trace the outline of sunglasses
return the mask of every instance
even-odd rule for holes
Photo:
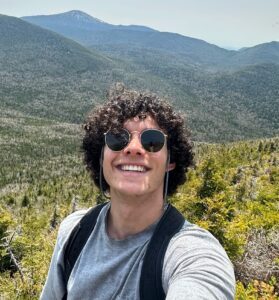
[[[109,149],[113,151],[120,151],[124,149],[130,142],[133,134],[135,132],[139,133],[141,144],[144,149],[149,152],[157,152],[161,150],[164,146],[166,141],[167,136],[161,131],[157,129],[146,129],[141,132],[136,131],[130,132],[124,128],[117,130],[110,130],[104,134],[105,136],[105,142]]]

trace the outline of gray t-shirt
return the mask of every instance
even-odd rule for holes
[[[139,282],[142,264],[147,245],[155,229],[157,222],[142,232],[121,240],[116,240],[109,237],[106,230],[106,217],[109,205],[102,209],[94,229],[75,264],[67,285],[68,300],[92,299],[103,300],[125,299],[130,300],[139,300]],[[162,282],[167,300],[188,300],[202,299],[211,300],[234,299],[235,279],[232,265],[221,245],[209,232],[185,221],[183,228],[171,239],[164,258]],[[63,262],[65,243],[71,231],[86,211],[78,211],[67,217],[61,224],[46,283],[41,295],[41,300],[62,299],[66,288],[63,278]]]

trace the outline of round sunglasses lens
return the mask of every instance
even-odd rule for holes
[[[107,145],[111,150],[116,151],[120,151],[126,147],[129,141],[129,135],[127,131],[125,130],[122,130],[118,131],[108,131],[105,137],[105,141]]]
[[[160,131],[151,129],[143,132],[142,131],[141,138],[141,142],[144,149],[150,152],[156,152],[160,151],[163,147],[165,142],[165,137],[163,133]]]

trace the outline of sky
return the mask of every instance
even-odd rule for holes
[[[18,17],[36,15],[46,15],[66,12],[72,10],[80,10],[108,23],[118,25],[118,24],[127,25],[134,24],[147,26],[160,31],[165,31],[178,33],[182,35],[201,39],[224,48],[233,49],[238,49],[244,47],[250,47],[259,44],[272,41],[279,41],[279,0],[116,0],[22,0],[0,0],[0,14]]]

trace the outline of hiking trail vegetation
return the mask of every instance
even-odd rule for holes
[[[78,209],[89,207],[102,200],[98,191],[91,181],[82,161],[82,155],[79,149],[81,135],[79,126],[52,122],[44,123],[42,119],[30,117],[21,119],[17,118],[13,121],[6,119],[6,131],[1,132],[1,141],[0,168],[1,172],[0,189],[0,294],[3,299],[37,299],[45,281],[60,222],[69,214]],[[200,143],[195,145],[195,166],[188,171],[187,181],[170,200],[185,216],[188,220],[205,228],[215,235],[226,250],[234,264],[236,276],[238,281],[236,299],[278,299],[279,251],[278,211],[279,197],[279,138],[220,144],[212,144]],[[12,131],[15,139],[7,139]]]

